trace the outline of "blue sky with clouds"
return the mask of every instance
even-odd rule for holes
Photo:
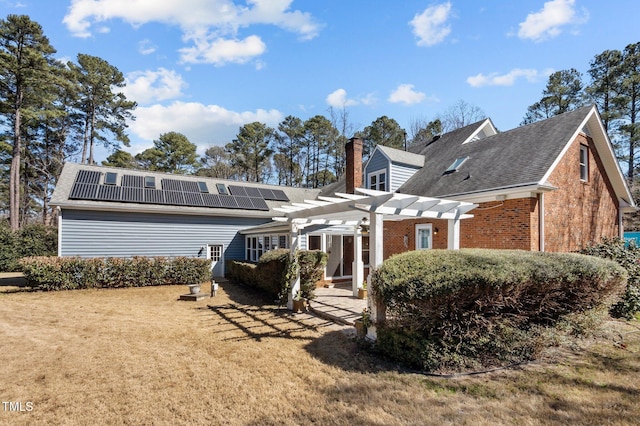
[[[586,75],[592,57],[608,49],[621,49],[640,40],[637,24],[640,8],[638,0],[550,0],[546,1],[468,0],[432,1],[351,0],[0,0],[1,15],[26,14],[41,25],[60,59],[73,61],[79,52],[101,57],[122,71],[127,78],[126,96],[138,102],[136,121],[129,124],[133,155],[151,146],[160,134],[170,131],[182,132],[203,151],[208,146],[228,143],[243,124],[258,120],[274,127],[288,114],[304,119],[319,114],[328,115],[328,108],[345,109],[356,131],[363,128],[382,115],[390,116],[408,130],[411,120],[433,118],[461,99],[482,109],[502,131],[518,126],[530,105],[540,98],[550,72],[574,67]],[[107,152],[98,153],[98,160],[105,159]]]

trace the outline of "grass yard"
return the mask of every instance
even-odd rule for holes
[[[21,402],[25,412],[9,411],[6,403],[0,410],[0,424],[20,425],[49,424],[117,424],[296,425],[300,424],[355,425],[453,425],[638,424],[640,413],[640,324],[611,322],[603,338],[551,354],[548,360],[513,370],[504,370],[482,375],[443,379],[405,372],[359,351],[345,328],[305,314],[292,315],[258,299],[247,290],[226,283],[216,297],[198,302],[177,301],[187,286],[55,292],[0,292],[0,397],[3,402]]]

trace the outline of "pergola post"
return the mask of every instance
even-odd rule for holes
[[[460,250],[460,219],[448,219],[448,243],[447,248],[451,250]]]
[[[352,263],[352,288],[353,296],[356,297],[358,296],[358,288],[361,287],[364,279],[364,264],[362,260],[362,234],[360,231],[360,226],[356,225],[354,228],[354,260]]]
[[[377,338],[375,324],[380,322],[384,322],[386,318],[386,310],[384,304],[377,301],[370,286],[373,273],[383,262],[384,233],[383,222],[383,215],[375,212],[370,212],[370,270],[368,278],[368,305],[373,326],[368,329],[367,336],[374,340]]]
[[[290,262],[294,262],[296,257],[299,246],[299,230],[297,224],[293,223],[290,223],[291,242],[290,247]],[[289,310],[293,310],[293,301],[294,297],[300,290],[300,279],[299,268],[297,268],[297,272],[290,285],[288,296],[287,307]]]

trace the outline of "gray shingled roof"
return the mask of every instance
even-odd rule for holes
[[[424,196],[446,197],[501,188],[523,186],[539,183],[591,110],[592,106],[578,109],[555,117],[464,144],[461,143],[482,123],[476,123],[448,134],[422,148],[419,152],[425,156],[425,166],[399,188],[398,192]],[[456,172],[448,174],[443,173],[457,158],[470,157]]]
[[[241,182],[197,176],[180,175],[121,168],[116,168],[93,165],[83,165],[75,163],[66,163],[57,184],[51,200],[51,205],[66,208],[96,210],[140,211],[162,213],[189,214],[212,216],[234,216],[270,218],[284,214],[273,209],[292,202],[302,202],[306,199],[315,199],[320,191],[316,189],[293,188],[289,187],[247,182]],[[86,170],[104,172],[116,172],[120,176],[124,175],[143,176],[155,176],[157,182],[164,178],[194,181],[202,181],[206,182],[211,193],[215,193],[216,183],[249,187],[279,189],[283,190],[290,200],[290,202],[265,200],[269,209],[269,211],[182,206],[177,206],[162,204],[149,204],[69,199],[70,193],[79,170]]]
[[[376,148],[383,152],[393,163],[421,167],[423,167],[425,159],[423,155],[410,152],[389,147],[381,145],[378,145]]]

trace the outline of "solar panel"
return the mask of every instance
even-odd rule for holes
[[[239,196],[247,196],[247,194],[244,187],[236,185],[229,185],[228,187],[229,191],[232,195]]]
[[[244,188],[246,192],[247,196],[254,197],[258,197],[262,198],[262,196],[258,188],[248,187],[244,187]]]
[[[222,207],[222,205],[218,195],[216,194],[202,194],[203,201],[205,206],[209,207],[216,208]]]
[[[145,189],[144,190],[144,201],[145,203],[156,204],[165,204],[163,191],[158,189],[151,189],[147,188]]]
[[[200,191],[199,187],[197,182],[193,181],[181,181],[182,189],[182,190],[186,192],[199,193]]]
[[[186,192],[184,193],[185,203],[185,204],[191,206],[204,206],[204,203],[202,197],[200,193]]]
[[[265,199],[266,200],[272,200],[274,199],[274,195],[272,190],[267,188],[259,188],[258,190],[260,194],[261,198]]]
[[[117,186],[109,185],[99,185],[96,198],[98,200],[111,201],[115,201],[119,202],[121,199],[122,188]]]
[[[122,187],[122,202],[133,202],[140,203],[144,202],[144,188],[126,187]]]
[[[250,198],[249,197],[241,196],[234,196],[236,202],[239,208],[244,209],[249,209],[253,210],[254,208]]]
[[[100,178],[102,173],[97,171],[81,170],[77,172],[75,183],[91,184],[99,184]]]
[[[140,188],[144,188],[144,176],[123,175],[122,180],[122,186],[125,187]]]
[[[221,203],[221,207],[226,208],[238,208],[237,203],[234,196],[230,195],[219,195],[220,203]]]
[[[264,199],[256,197],[249,197],[253,205],[253,208],[257,210],[269,210],[269,208],[266,203]]]
[[[95,199],[97,194],[98,186],[97,184],[85,183],[75,183],[72,188],[69,198],[76,199]]]
[[[182,189],[181,185],[179,180],[171,179],[162,179],[161,181],[162,189],[164,190],[177,191],[181,191]]]
[[[179,205],[184,205],[185,201],[183,193],[179,191],[168,191],[166,190],[162,192],[164,192],[165,200],[166,204]]]
[[[285,193],[284,191],[277,189],[272,190],[274,196],[273,200],[278,201],[289,201],[289,199]]]
[[[193,181],[174,179],[161,179],[162,189],[155,189],[148,186],[156,181],[154,176],[121,175],[121,186],[118,186],[118,172],[100,172],[85,170],[79,170],[69,196],[70,199],[77,199],[118,202],[144,203],[151,204],[219,208],[269,211],[269,208],[265,200],[274,200],[285,201],[289,200],[284,191],[266,188],[258,188],[240,185],[226,185],[221,183],[215,184],[219,194],[210,194],[208,184],[203,181]]]

